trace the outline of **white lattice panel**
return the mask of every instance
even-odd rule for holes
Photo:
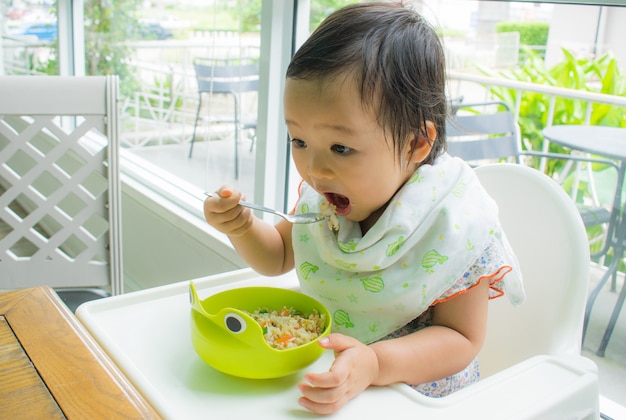
[[[2,77],[0,81],[0,232],[0,288],[19,288],[45,284],[55,287],[72,287],[111,286],[112,293],[121,293],[121,274],[119,210],[119,177],[117,163],[117,78],[109,77],[68,78],[60,77],[38,77],[33,87],[33,77]],[[16,105],[12,108],[5,94],[10,88]]]

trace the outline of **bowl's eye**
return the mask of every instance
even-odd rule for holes
[[[237,334],[245,331],[246,327],[246,321],[242,317],[237,314],[233,313],[229,313],[225,315],[224,321],[227,329],[233,333]]]

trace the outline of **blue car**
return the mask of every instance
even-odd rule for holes
[[[58,32],[57,22],[45,22],[43,23],[36,23],[28,25],[19,35],[23,35],[36,36],[38,40],[45,41],[52,41],[56,40]]]

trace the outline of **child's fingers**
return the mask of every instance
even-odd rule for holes
[[[338,333],[334,333],[329,335],[318,340],[319,345],[326,349],[332,350],[336,353],[342,352],[359,344],[360,342],[354,338]]]
[[[305,381],[309,384],[314,387],[323,388],[332,388],[340,386],[346,380],[347,376],[344,372],[333,370],[329,370],[331,371],[320,373],[307,373],[304,377]]]
[[[221,198],[229,198],[234,194],[235,190],[227,186],[222,186],[217,192]]]
[[[210,196],[205,199],[205,210],[216,213],[224,213],[236,207],[242,194],[235,189],[228,186],[221,186],[212,197]]]

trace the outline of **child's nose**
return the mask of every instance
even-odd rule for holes
[[[308,171],[310,176],[314,178],[323,179],[333,178],[333,172],[327,160],[323,156],[317,155],[311,157],[308,167]]]

